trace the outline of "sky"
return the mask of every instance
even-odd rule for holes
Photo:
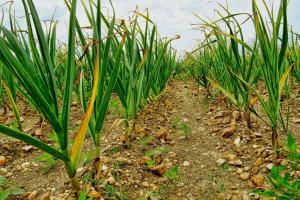
[[[206,18],[215,18],[215,9],[220,9],[219,3],[225,5],[226,0],[112,0],[115,8],[116,12],[118,18],[128,18],[136,7],[138,5],[140,12],[148,8],[150,12],[151,19],[155,22],[162,37],[172,37],[176,35],[181,35],[180,39],[173,42],[173,47],[183,52],[194,48],[199,40],[202,38],[201,33],[197,28],[196,24],[200,22],[196,15]],[[58,31],[58,39],[65,41],[67,33],[67,23],[69,14],[64,4],[64,0],[33,0],[36,6],[42,20],[50,19],[55,11],[55,19],[59,20]],[[290,0],[288,14],[289,12],[289,22],[293,27],[294,31],[300,33],[300,12],[297,11],[300,7],[300,0]],[[252,0],[227,0],[230,9],[232,13],[239,12],[244,12],[251,13],[251,4]],[[21,0],[14,0],[16,16],[22,20],[21,16],[24,16]],[[79,19],[82,26],[88,25],[82,6],[79,5],[77,11],[77,16]],[[244,26],[246,37],[250,40],[253,38],[254,30],[251,24],[245,24]],[[109,8],[107,0],[102,0],[104,12],[109,13]],[[4,4],[8,0],[0,0],[0,5]],[[7,11],[8,7],[3,5],[4,11]],[[278,4],[279,0],[273,1]],[[4,19],[7,23],[7,18]]]

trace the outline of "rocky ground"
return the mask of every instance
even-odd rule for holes
[[[92,171],[88,164],[91,157],[92,144],[88,142],[83,153],[84,160],[78,174],[82,176],[82,183],[87,194],[95,199],[107,199],[134,200],[153,199],[186,200],[214,199],[221,200],[226,199],[239,200],[264,199],[252,193],[254,188],[270,188],[267,176],[273,165],[289,165],[288,161],[284,158],[279,158],[270,145],[270,130],[260,119],[252,118],[253,129],[248,129],[240,113],[227,105],[222,97],[216,96],[211,99],[203,89],[199,91],[191,81],[171,81],[165,92],[148,105],[139,115],[130,137],[131,141],[128,145],[123,144],[127,138],[122,124],[104,139],[101,145],[100,164],[101,172],[97,178],[93,177]],[[62,164],[43,154],[38,150],[21,142],[0,135],[0,175],[7,178],[7,187],[24,189],[24,194],[10,198],[12,199],[74,199],[72,190]],[[41,121],[37,114],[24,106],[21,108],[23,119],[23,127],[25,131],[45,141],[52,142],[51,131],[46,122]],[[108,131],[111,124],[122,116],[117,100],[112,100],[104,133]],[[298,139],[299,137],[299,118],[298,110],[299,100],[295,99],[292,105],[291,124],[291,129]],[[78,111],[81,106],[74,102],[72,109],[72,125],[71,135],[77,131],[82,114]],[[1,123],[12,124],[14,115],[8,114],[0,117]],[[296,172],[293,176],[299,176]]]

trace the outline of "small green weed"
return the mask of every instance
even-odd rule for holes
[[[144,137],[137,141],[139,142],[136,142],[140,145],[146,146],[147,145],[151,143],[154,139],[154,137],[152,136],[146,136]]]
[[[25,191],[23,189],[9,185],[7,182],[6,178],[2,176],[0,176],[0,200],[6,200],[8,197],[20,195],[24,193]]]
[[[154,149],[150,150],[146,152],[145,153],[146,156],[148,157],[152,157],[165,154],[169,152],[169,149],[167,147],[161,146],[162,147],[158,147]]]
[[[171,121],[171,127],[175,129],[178,128],[179,125],[181,121],[181,118],[178,116],[176,116],[172,118]]]
[[[92,198],[88,198],[84,192],[80,192],[80,196],[79,194],[78,200],[94,200]]]
[[[49,172],[57,166],[57,161],[54,157],[49,154],[45,153],[41,154],[43,155],[37,156],[34,160],[34,162],[40,162],[44,163],[44,165],[41,172],[42,172],[43,175],[47,174]]]
[[[171,181],[176,181],[178,179],[179,167],[180,166],[176,166],[172,168],[167,171],[164,175],[164,177],[170,180]]]
[[[299,166],[300,162],[300,153],[297,152],[298,147],[295,139],[292,135],[291,132],[288,136],[286,147],[287,147],[288,153],[287,157],[291,166],[291,167],[284,166],[280,166],[278,167],[274,166],[271,170],[269,177],[269,180],[273,187],[273,189],[271,190],[255,190],[255,193],[259,194],[266,197],[274,197],[281,200],[296,200],[300,199],[300,179],[299,177],[295,178],[293,178],[291,174],[296,172],[297,170],[297,166]]]

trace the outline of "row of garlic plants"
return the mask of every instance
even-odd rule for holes
[[[155,24],[150,20],[148,12],[144,14],[138,12],[128,21],[116,19],[115,12],[112,4],[113,15],[109,17],[104,15],[101,9],[101,0],[81,2],[86,14],[92,34],[89,38],[84,29],[81,25],[76,12],[79,2],[75,0],[65,2],[70,14],[67,44],[57,43],[57,22],[52,20],[45,29],[32,0],[22,0],[27,26],[26,30],[21,30],[15,17],[10,13],[10,27],[3,26],[3,19],[0,28],[0,73],[6,98],[9,98],[17,119],[20,124],[19,129],[0,124],[0,133],[23,141],[47,153],[64,162],[67,171],[74,188],[80,191],[80,181],[75,175],[81,160],[81,152],[88,132],[94,144],[90,148],[95,150],[95,159],[99,156],[101,137],[109,102],[113,93],[117,94],[124,109],[124,118],[128,126],[130,120],[134,120],[137,116],[138,111],[153,97],[161,93],[164,89],[173,72],[176,59],[176,51],[171,48],[171,41],[178,38],[166,39],[160,37]],[[57,145],[49,144],[22,131],[18,106],[18,97],[22,98],[46,119],[57,136]],[[74,136],[70,134],[70,108],[75,94],[81,99],[84,116],[78,132]],[[70,137],[74,137],[74,143],[70,142]]]
[[[292,73],[298,79],[299,69],[299,36],[293,32],[293,39],[289,40],[288,17],[287,18],[288,0],[281,0],[278,11],[274,13],[275,7],[271,6],[264,0],[260,1],[263,6],[259,8],[256,0],[252,0],[252,13],[231,13],[227,7],[221,6],[221,9],[216,11],[218,18],[217,20],[208,20],[198,17],[201,21],[200,29],[204,33],[205,39],[194,51],[186,55],[185,65],[188,72],[198,83],[209,91],[213,88],[221,92],[227,97],[229,102],[233,104],[242,112],[249,128],[251,128],[251,113],[261,118],[272,130],[272,145],[278,148],[278,131],[280,124],[287,130],[287,122],[283,119],[282,104],[281,100],[283,95],[287,95],[289,85],[288,80]],[[255,36],[250,43],[245,37],[243,25],[246,23],[248,26],[252,24],[255,28]],[[253,106],[258,101],[266,114],[268,120],[261,116],[261,113]],[[246,19],[241,22],[241,18]]]

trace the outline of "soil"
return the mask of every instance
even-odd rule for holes
[[[199,90],[193,82],[181,80],[173,80],[169,84],[164,93],[149,103],[139,114],[134,126],[129,145],[124,145],[124,124],[120,124],[102,143],[100,158],[102,172],[98,182],[94,184],[90,169],[83,173],[87,168],[83,167],[78,170],[82,175],[83,184],[88,193],[100,196],[93,199],[127,199],[131,200],[140,199],[193,200],[208,199],[260,199],[257,195],[252,194],[253,188],[269,188],[267,179],[261,186],[255,185],[251,179],[258,174],[262,174],[266,178],[269,171],[266,166],[271,163],[281,164],[270,145],[270,130],[260,119],[252,118],[253,129],[248,129],[241,115],[235,111],[234,107],[226,104],[222,96],[209,97],[204,89]],[[11,197],[11,199],[27,199],[33,191],[38,193],[34,199],[39,199],[50,191],[51,199],[74,199],[74,195],[64,168],[61,162],[55,162],[51,169],[45,172],[46,163],[33,161],[43,153],[33,148],[27,151],[23,149],[29,145],[0,135],[0,155],[4,156],[8,162],[4,167],[8,172],[4,174],[11,186],[21,188],[26,191],[23,195]],[[46,122],[40,123],[38,115],[33,111],[23,106],[22,111],[24,120],[23,127],[30,134],[42,133],[40,139],[52,143],[49,138],[51,131]],[[79,104],[75,102],[72,107],[71,137],[77,131],[82,115]],[[111,106],[107,118],[107,122],[103,132],[105,136],[113,122],[121,117],[119,106]],[[299,139],[299,123],[296,119],[300,115],[294,111],[291,115],[291,129]],[[89,160],[93,145],[88,137],[83,154]],[[227,138],[221,137],[225,130],[231,128],[233,119],[237,124],[234,131],[230,132]],[[9,114],[1,117],[1,121],[10,124],[13,120],[13,116]],[[299,107],[299,100],[295,100],[292,105],[296,111]],[[244,180],[240,179],[241,174],[250,174]],[[154,163],[144,161],[150,157]],[[263,160],[262,164],[257,164],[259,159]]]

